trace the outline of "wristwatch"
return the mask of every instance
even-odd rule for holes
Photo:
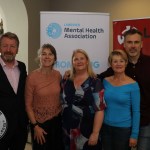
[[[32,124],[33,128],[36,128],[34,127],[40,124],[37,122]]]

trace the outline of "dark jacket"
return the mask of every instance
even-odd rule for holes
[[[10,83],[9,82],[5,73],[3,70],[2,66],[0,64],[0,110],[5,116],[7,121],[8,129],[6,133],[6,135],[10,133],[11,134],[18,124],[21,128],[27,128],[28,120],[27,115],[25,109],[25,99],[24,94],[26,77],[27,75],[26,68],[25,64],[19,61],[18,60],[18,65],[20,72],[20,76],[19,81],[17,95],[14,91]]]

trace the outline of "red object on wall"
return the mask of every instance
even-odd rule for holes
[[[117,49],[119,48],[123,49],[123,42],[124,38],[123,36],[124,32],[132,28],[135,28],[142,32],[143,36],[143,46],[142,50],[143,54],[148,55],[150,56],[150,18],[146,18],[142,19],[138,19],[126,20],[113,21],[113,49]]]

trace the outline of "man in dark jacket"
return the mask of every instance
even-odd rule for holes
[[[27,115],[25,109],[24,92],[26,76],[27,76],[26,67],[24,63],[16,60],[15,58],[17,53],[18,53],[19,44],[19,40],[16,34],[9,32],[7,32],[0,37],[0,54],[1,52],[0,59],[0,149],[3,150],[24,150],[27,139],[27,133],[28,122]]]

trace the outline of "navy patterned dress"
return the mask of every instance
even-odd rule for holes
[[[84,81],[84,82],[79,88],[75,89],[73,81],[69,79],[65,81],[64,80],[62,84],[63,86],[63,111],[62,116],[63,122],[64,138],[65,150],[100,150],[100,140],[96,146],[88,146],[88,139],[91,133],[92,133],[94,118],[95,112],[98,111],[104,110],[105,106],[104,99],[103,101],[103,96],[104,92],[102,84],[99,79],[89,77],[89,78]]]

